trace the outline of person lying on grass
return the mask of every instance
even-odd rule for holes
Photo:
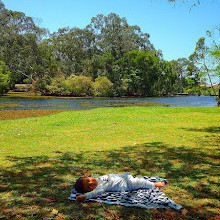
[[[142,177],[134,177],[128,173],[125,173],[121,174],[110,174],[98,177],[98,178],[91,177],[91,174],[89,174],[84,177],[79,178],[74,185],[75,190],[79,193],[86,193],[83,195],[75,197],[77,201],[81,202],[85,200],[86,199],[90,199],[95,197],[105,192],[128,191],[144,188],[146,189],[150,189],[154,187],[158,187],[160,188],[164,186],[165,182],[163,181],[155,183],[153,183],[149,181]]]

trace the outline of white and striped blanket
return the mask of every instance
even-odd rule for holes
[[[179,204],[177,204],[166,196],[166,195],[157,188],[153,187],[155,188],[149,189],[142,189],[130,191],[114,192],[106,192],[100,195],[99,195],[95,198],[90,199],[87,201],[93,201],[119,205],[130,206],[138,207],[143,208],[149,209],[152,208],[163,208],[167,209],[172,208],[176,209],[180,209],[183,207]],[[143,177],[152,182],[158,182],[162,180],[166,182],[167,182],[167,180],[162,178],[156,177],[149,177],[145,176]],[[76,200],[76,196],[81,195],[78,193],[73,189],[69,198],[71,200]]]

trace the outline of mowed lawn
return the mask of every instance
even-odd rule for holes
[[[214,107],[171,108],[167,107],[124,107],[122,108],[102,108],[80,111],[68,111],[46,116],[0,121],[0,219],[144,219],[215,219],[219,217],[219,182],[220,108]],[[135,175],[159,176],[168,179],[168,184],[161,190],[173,200],[183,206],[181,210],[150,209],[150,210],[91,202],[79,203],[67,200],[73,184],[77,178],[87,173],[98,175],[110,173],[121,173],[128,172]]]

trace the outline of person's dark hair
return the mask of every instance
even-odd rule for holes
[[[79,193],[85,193],[83,186],[83,181],[82,181],[84,177],[79,178],[75,183],[74,186],[75,190]]]

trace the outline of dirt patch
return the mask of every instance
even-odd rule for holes
[[[65,111],[67,110],[3,110],[1,111],[0,112],[0,120],[9,120],[22,118],[31,117],[38,117],[42,116],[49,115]]]

